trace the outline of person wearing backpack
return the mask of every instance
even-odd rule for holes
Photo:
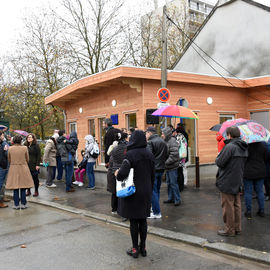
[[[86,143],[85,146],[85,155],[89,156],[88,157],[86,168],[86,172],[89,180],[89,183],[87,189],[93,190],[97,187],[95,187],[95,182],[94,167],[96,163],[96,158],[98,157],[99,153],[99,148],[92,135],[87,135],[85,138]]]
[[[57,140],[57,149],[61,157],[61,160],[63,165],[65,169],[66,179],[66,192],[73,192],[76,190],[71,186],[72,184],[72,178],[74,167],[75,156],[79,141],[78,141],[76,132],[71,132],[69,139],[69,141],[66,137],[65,131],[60,129],[59,133],[59,137]]]
[[[6,176],[8,172],[8,145],[5,143],[4,138],[4,134],[1,130],[0,133],[0,208],[4,208],[8,207],[8,205],[4,203],[4,199],[5,187]]]

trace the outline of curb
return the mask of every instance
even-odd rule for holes
[[[225,254],[266,264],[270,265],[270,253],[247,248],[235,245],[224,243],[218,242],[214,243],[210,243],[207,239],[178,232],[174,232],[169,230],[158,228],[152,226],[148,226],[148,233],[153,235],[172,240],[177,241],[198,247]],[[121,222],[116,218],[87,210],[78,209],[70,206],[62,205],[54,202],[50,202],[42,200],[35,198],[28,198],[28,202],[35,203],[40,205],[47,206],[71,213],[91,218],[108,223],[119,226],[129,228],[128,224]],[[7,197],[12,197],[12,193],[6,193]]]

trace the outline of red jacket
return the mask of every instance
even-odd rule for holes
[[[216,139],[218,143],[218,152],[222,152],[221,151],[225,145],[224,140],[225,140],[223,136],[218,132],[217,131],[216,138]]]

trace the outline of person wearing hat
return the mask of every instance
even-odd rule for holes
[[[56,165],[56,158],[57,146],[57,142],[56,142],[59,136],[59,134],[58,133],[54,133],[47,142],[45,146],[43,160],[43,166],[47,168],[46,187],[52,188],[57,186],[53,183],[54,177],[53,179],[54,172]]]
[[[157,135],[156,129],[152,126],[151,126],[147,128],[146,133],[147,145],[149,149],[153,154],[155,158],[155,179],[153,187],[152,196],[152,211],[149,218],[160,218],[162,217],[160,208],[160,204],[159,200],[160,196],[160,189],[163,175],[165,167],[165,162],[167,158],[168,153],[168,149],[166,144],[164,140]]]
[[[166,162],[165,160],[166,179],[168,191],[168,200],[165,200],[164,203],[170,204],[174,203],[175,206],[179,206],[181,203],[179,188],[177,180],[178,175],[177,174],[180,161],[179,154],[179,144],[174,136],[172,136],[172,131],[170,127],[165,127],[167,128],[162,129],[162,137],[166,143],[168,147],[168,152]]]

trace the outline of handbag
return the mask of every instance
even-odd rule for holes
[[[116,196],[120,198],[124,198],[130,196],[134,194],[136,190],[134,183],[134,170],[135,169],[131,168],[129,174],[127,178],[122,181],[120,181],[116,180]]]

